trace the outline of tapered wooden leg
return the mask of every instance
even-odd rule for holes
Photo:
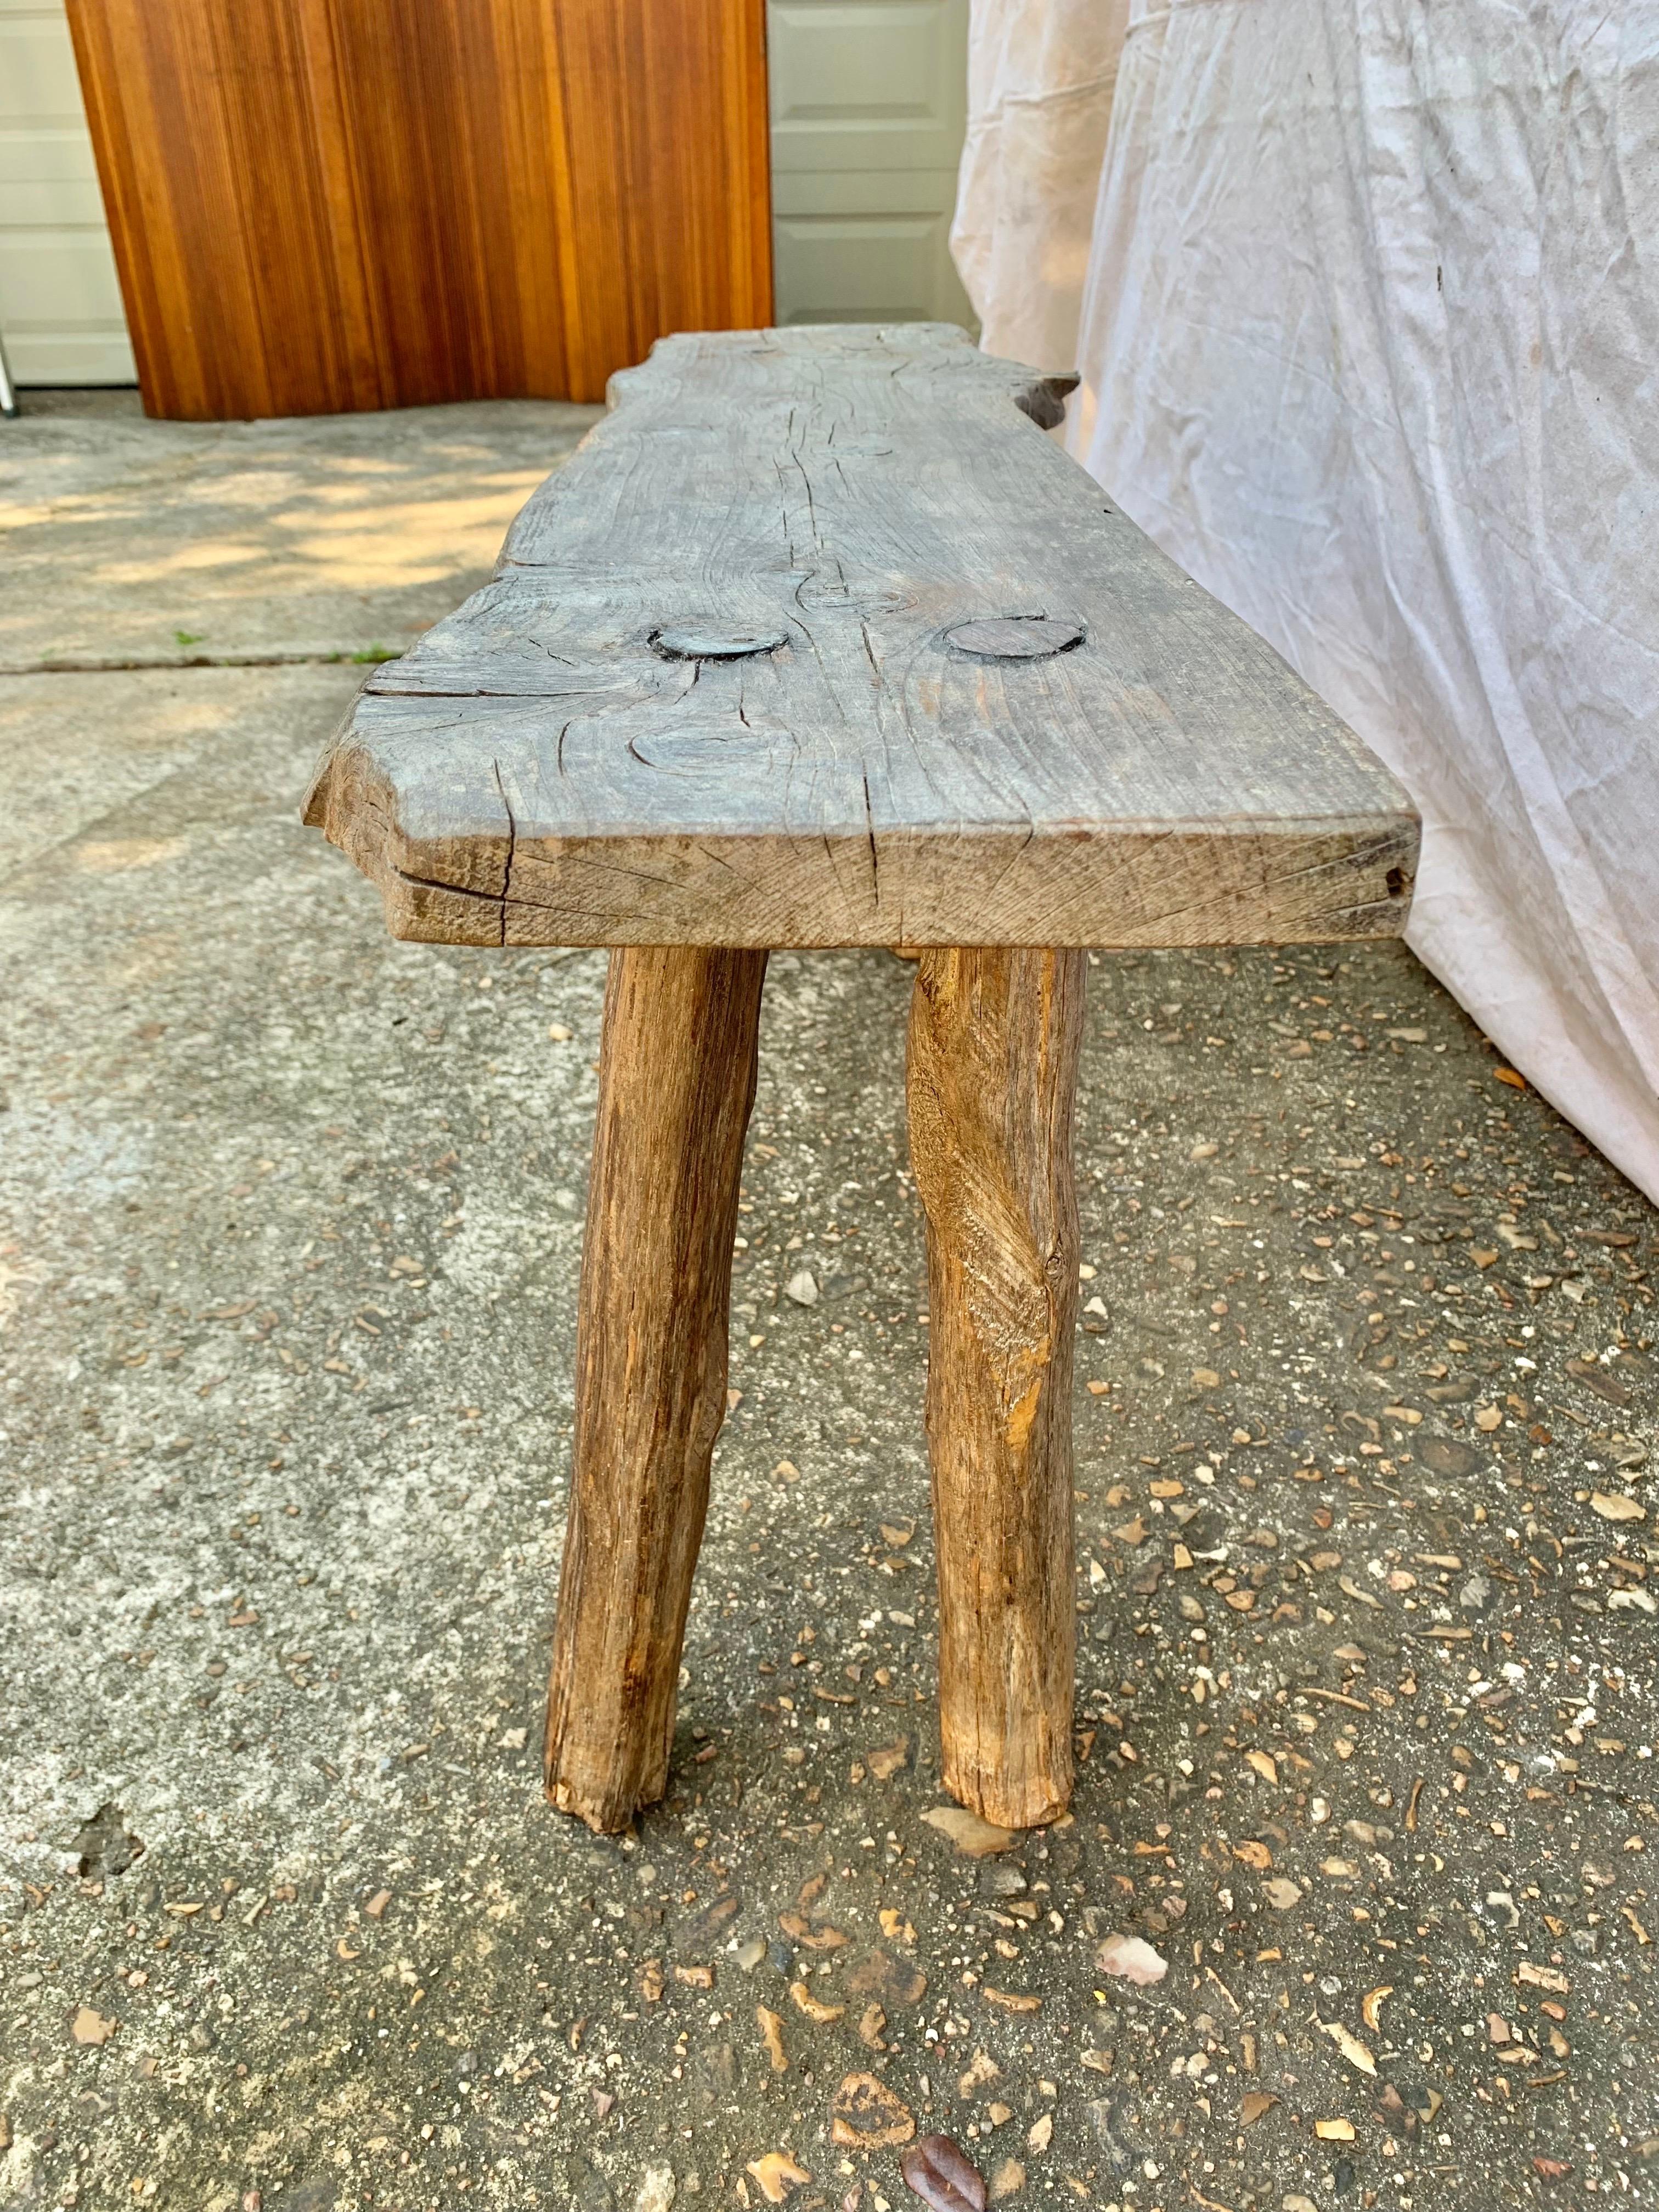
[[[939,1692],[945,1786],[964,1805],[997,1824],[1020,1828],[1058,1816],[1071,1793],[1074,1636],[1071,1394],[1078,1276],[1078,1237],[1071,1131],[1086,963],[1082,951],[957,949],[922,952],[914,993],[908,1037],[908,1118],[913,1167],[927,1218],[930,1323],[927,1408],[939,1591]]]
[[[754,1095],[757,1025],[765,953],[681,948],[628,948],[612,953],[604,1012],[599,1106],[580,1288],[572,1490],[549,1692],[544,1778],[549,1797],[602,1832],[617,1830],[666,1790],[684,1630],[707,1505],[711,1454],[726,1412],[730,1277],[744,1133]]]

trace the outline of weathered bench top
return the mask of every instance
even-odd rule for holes
[[[394,934],[434,942],[568,945],[1177,945],[1322,940],[1395,933],[1404,923],[1417,850],[1418,822],[1395,781],[1266,643],[1166,559],[1044,433],[1070,384],[981,354],[952,325],[910,325],[674,336],[612,384],[613,410],[518,517],[492,582],[370,679],[320,768],[306,812],[380,885]]]

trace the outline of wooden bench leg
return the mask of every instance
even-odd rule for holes
[[[1082,951],[961,948],[921,954],[909,1020],[908,1079],[911,1159],[927,1218],[930,1322],[927,1407],[939,1590],[939,1693],[945,1786],[987,1820],[1013,1828],[1040,1824],[1064,1810],[1071,1789],[1074,1643],[1071,1394],[1078,1276],[1078,1232],[1072,1156],[1072,1121],[1086,963]]]
[[[754,1094],[758,1018],[765,953],[681,948],[629,948],[612,952],[604,1014],[598,1114],[580,1289],[572,1488],[549,1693],[544,1782],[550,1800],[602,1832],[619,1830],[666,1790],[684,1631],[707,1506],[712,1449],[726,1413],[730,1278],[744,1134]]]

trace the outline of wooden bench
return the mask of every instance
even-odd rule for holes
[[[683,1636],[726,1392],[731,1259],[766,955],[770,947],[917,946],[907,1072],[913,1167],[927,1215],[931,1317],[927,1403],[939,1588],[939,1689],[945,1785],[969,1808],[1011,1827],[1057,1816],[1070,1790],[1073,1639],[1071,1386],[1079,1273],[1070,1131],[1087,947],[1322,942],[1397,933],[1408,908],[1419,824],[1395,781],[1267,646],[1166,559],[1047,435],[1073,383],[981,355],[952,326],[915,325],[676,336],[612,384],[612,411],[518,517],[492,582],[369,681],[319,769],[306,813],[380,885],[395,935],[460,945],[611,945],[579,1327],[572,1493],[549,1700],[545,1779],[555,1803],[607,1831],[665,1791]]]

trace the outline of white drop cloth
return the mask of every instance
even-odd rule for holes
[[[1129,0],[971,0],[968,124],[951,241],[953,257],[981,320],[983,347],[1047,369],[1066,371],[1075,367],[1079,310],[1088,270],[1099,181]]]
[[[1093,235],[1070,445],[1161,546],[1268,638],[1401,775],[1425,816],[1425,852],[1409,939],[1510,1060],[1656,1201],[1659,1197],[1659,0],[1132,0]],[[998,349],[1041,362],[1051,325],[1005,311],[969,283]],[[969,208],[960,228],[981,237],[999,226]]]

